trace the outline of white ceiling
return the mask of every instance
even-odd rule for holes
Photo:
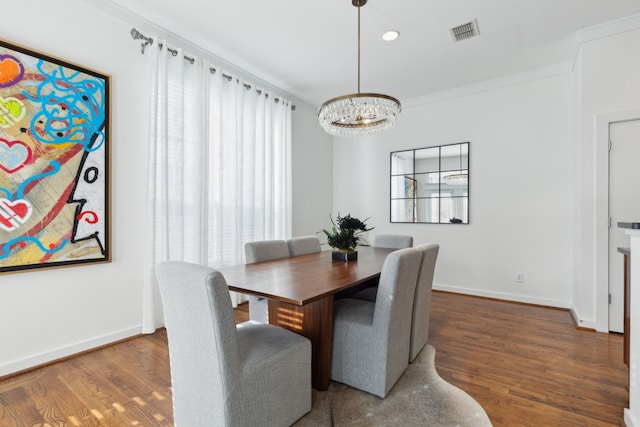
[[[369,0],[361,10],[361,91],[388,94],[402,100],[552,65],[575,60],[578,48],[576,32],[581,29],[640,13],[640,0]],[[115,3],[155,23],[231,63],[316,106],[330,98],[357,91],[357,8],[348,0],[110,0]],[[448,29],[476,18],[480,33],[478,37],[457,43],[452,42]],[[393,42],[384,42],[380,36],[388,29],[400,30],[400,38]]]

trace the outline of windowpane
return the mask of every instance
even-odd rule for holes
[[[440,198],[426,198],[424,199],[417,199],[417,222],[431,223],[435,223],[439,222],[439,214]]]
[[[440,189],[439,178],[439,173],[435,173],[423,174],[416,174],[417,186],[417,197],[438,197]]]
[[[440,199],[440,223],[468,223],[467,210],[468,197],[444,197]]]
[[[413,151],[402,151],[404,152],[392,153],[391,160],[391,174],[394,175],[409,174],[413,174],[414,156]]]
[[[415,165],[416,173],[434,172],[438,172],[440,169],[439,159],[440,153],[440,147],[432,147],[434,148],[421,149],[415,151]]]
[[[415,222],[415,212],[414,199],[397,199],[395,200],[391,200],[391,222]]]

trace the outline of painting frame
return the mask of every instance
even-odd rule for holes
[[[0,274],[50,268],[111,262],[111,76],[95,70],[0,39]]]

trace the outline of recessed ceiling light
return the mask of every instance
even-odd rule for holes
[[[391,30],[386,32],[385,32],[382,37],[384,41],[392,41],[396,40],[399,36],[399,32],[395,30]]]

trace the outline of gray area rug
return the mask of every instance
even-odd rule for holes
[[[385,399],[367,393],[333,381],[327,391],[321,392],[313,389],[313,403],[312,410],[295,424],[296,427],[317,426],[428,426],[484,427],[492,425],[484,409],[469,394],[441,379],[435,368],[435,348],[428,344],[401,377]]]

